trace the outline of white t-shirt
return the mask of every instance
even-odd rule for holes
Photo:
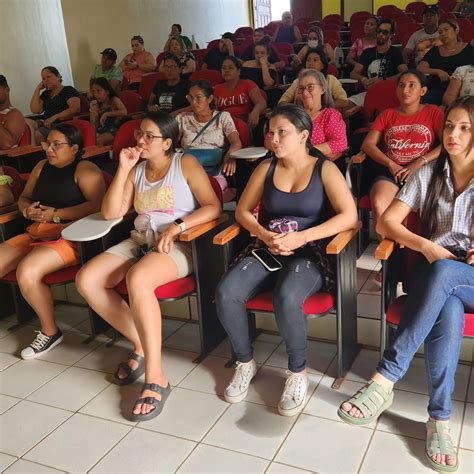
[[[461,66],[456,69],[453,73],[451,77],[457,79],[461,80],[462,83],[461,88],[459,95],[461,97],[466,96],[470,96],[474,95],[474,65],[464,65],[466,66]]]
[[[415,64],[418,64],[422,59],[426,53],[431,47],[439,45],[439,35],[438,30],[431,34],[426,33],[424,29],[420,29],[412,34],[409,39],[407,43],[406,48],[414,51],[415,55]]]

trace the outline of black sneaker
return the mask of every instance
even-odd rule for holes
[[[48,352],[63,341],[63,333],[58,329],[57,333],[52,336],[48,336],[40,331],[35,331],[37,334],[33,342],[27,347],[21,351],[21,355],[22,359],[33,359],[38,357]]]

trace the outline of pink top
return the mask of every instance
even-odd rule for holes
[[[362,40],[362,38],[357,38],[352,45],[350,49],[350,53],[354,54],[354,59],[358,59],[361,55],[364,50],[373,47],[375,47],[375,44],[364,44]]]
[[[325,108],[320,113],[313,121],[313,130],[311,139],[312,145],[318,145],[326,142],[330,148],[332,153],[339,153],[345,151],[348,147],[346,131],[346,125],[340,112],[333,108]]]
[[[139,68],[129,69],[123,71],[123,76],[128,80],[129,84],[136,83],[140,83],[145,72]],[[154,62],[155,60],[152,54],[147,51],[143,51],[134,57],[135,62],[139,65],[143,64],[148,56],[152,56]],[[133,53],[130,53],[125,56],[124,60],[130,61],[134,55]]]

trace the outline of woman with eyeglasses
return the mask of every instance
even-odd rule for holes
[[[312,145],[330,159],[335,159],[348,148],[346,129],[345,123],[340,112],[333,107],[334,104],[330,93],[327,86],[327,82],[322,73],[316,70],[307,69],[300,72],[296,98],[297,102],[301,103],[306,111],[310,116],[313,122],[313,129],[311,137]]]
[[[204,80],[199,80],[192,83],[187,97],[193,111],[181,113],[176,116],[180,131],[179,145],[183,149],[196,156],[208,174],[214,175],[224,191],[227,187],[227,182],[225,176],[233,176],[236,170],[235,159],[231,159],[231,154],[242,147],[239,135],[231,116],[228,112],[215,110],[214,95],[213,88],[209,82]]]
[[[187,51],[184,41],[180,38],[172,38],[169,42],[167,53],[159,66],[159,72],[166,73],[165,62],[166,58],[170,56],[174,56],[178,58],[179,62],[180,73],[183,79],[188,79],[191,75],[196,69],[196,64],[194,55],[190,52]]]
[[[143,38],[138,35],[132,37],[131,42],[132,52],[126,55],[119,65],[123,72],[123,76],[129,83],[128,89],[133,90],[138,90],[144,74],[150,72],[156,71],[156,61],[153,55],[149,52],[145,50]]]
[[[118,385],[131,384],[145,373],[145,380],[140,397],[135,404],[131,416],[134,421],[146,421],[159,415],[170,392],[170,386],[162,365],[161,343],[162,339],[161,311],[154,292],[155,288],[193,273],[192,251],[188,244],[177,241],[179,234],[187,229],[215,219],[221,214],[221,205],[203,169],[194,156],[176,152],[179,136],[179,129],[177,121],[166,112],[148,112],[135,134],[137,146],[123,149],[120,154],[119,167],[102,203],[102,213],[105,220],[124,216],[132,207],[137,214],[130,238],[110,248],[87,263],[78,273],[76,281],[78,290],[97,313],[132,343],[133,349],[128,361],[119,365],[114,377],[114,383]],[[125,302],[113,288],[125,278],[130,302]]]
[[[148,111],[157,111],[159,110],[167,112],[174,116],[181,112],[186,111],[191,109],[190,105],[187,99],[187,95],[190,87],[190,82],[181,75],[181,64],[177,56],[170,55],[165,57],[163,64],[163,69],[166,79],[158,80],[154,86],[148,102]]]
[[[305,69],[313,69],[321,72],[326,79],[329,91],[333,99],[335,108],[343,108],[351,105],[347,98],[347,94],[338,79],[331,74],[328,74],[329,59],[321,45],[313,49],[308,49],[305,57],[303,63]],[[281,97],[278,103],[282,104],[294,102],[296,98],[299,80],[297,77]]]
[[[42,145],[47,157],[35,166],[18,201],[18,209],[30,223],[26,233],[18,235],[0,244],[0,278],[16,269],[16,276],[21,293],[40,319],[40,329],[32,343],[21,351],[21,358],[26,359],[33,359],[50,351],[62,341],[63,336],[55,321],[53,299],[50,288],[42,281],[45,276],[57,270],[79,264],[79,257],[76,245],[61,238],[61,231],[69,223],[98,211],[105,191],[105,186],[102,174],[96,165],[86,160],[81,160],[83,149],[83,137],[77,128],[68,124],[61,124],[54,127]]]
[[[447,88],[449,83],[450,77],[458,67],[471,64],[474,56],[474,49],[471,44],[461,41],[459,34],[459,25],[455,20],[451,19],[441,21],[438,28],[439,38],[442,44],[432,48],[425,54],[422,61],[418,64],[417,69],[424,74],[429,75],[428,90],[423,102],[438,105],[442,105],[443,95]]]
[[[235,372],[224,393],[225,399],[230,403],[238,403],[247,396],[250,383],[257,371],[249,332],[246,302],[257,294],[272,290],[275,318],[288,353],[288,366],[287,377],[278,406],[279,413],[284,416],[294,416],[304,408],[309,384],[306,367],[307,323],[302,304],[309,296],[323,289],[330,292],[334,285],[334,270],[324,251],[326,239],[342,231],[354,228],[357,224],[357,213],[353,199],[343,176],[335,165],[326,159],[312,144],[313,122],[307,112],[296,104],[285,104],[277,107],[271,114],[268,134],[275,156],[263,161],[253,173],[236,209],[236,220],[244,228],[256,237],[222,278],[216,290],[216,307],[219,318],[229,336],[237,361]],[[281,263],[279,271],[271,271],[251,252],[256,249],[267,250]],[[260,220],[255,219],[254,210],[260,202]],[[334,214],[327,212],[332,207]]]

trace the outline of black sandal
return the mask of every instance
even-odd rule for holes
[[[114,379],[113,383],[117,385],[122,386],[130,384],[134,382],[145,373],[145,358],[142,356],[132,351],[129,355],[129,359],[135,360],[138,364],[138,368],[133,369],[125,362],[120,363],[117,370],[114,375]],[[119,378],[119,372],[121,368],[127,374],[125,378]]]
[[[141,414],[143,413],[136,414],[132,412],[132,421],[145,421],[150,420],[154,418],[160,414],[167,399],[171,391],[171,387],[169,383],[168,383],[167,387],[163,387],[157,384],[151,383],[145,383],[142,388],[142,391],[146,390],[150,390],[157,393],[161,395],[161,399],[159,400],[153,396],[149,397],[139,398],[134,405],[134,410],[137,405],[146,404],[154,406],[153,410],[146,414]]]

